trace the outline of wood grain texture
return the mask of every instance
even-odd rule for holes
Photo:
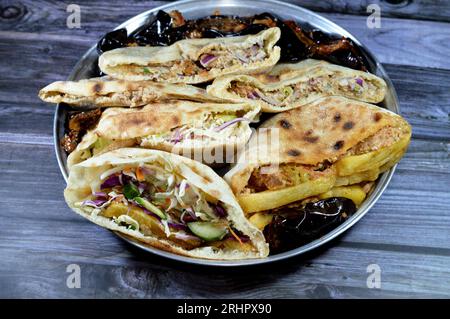
[[[390,186],[367,216],[355,226],[354,230],[344,237],[345,241],[400,245],[412,245],[422,247],[441,248],[450,249],[450,217],[446,213],[450,196],[447,189],[450,178],[450,143],[413,140],[410,149],[399,165]],[[68,220],[80,219],[66,207],[62,195],[64,182],[59,171],[51,145],[0,143],[0,164],[4,185],[16,185],[16,187],[0,189],[3,200],[0,204],[0,212],[9,212],[12,218],[47,221]],[[3,235],[13,236],[15,229],[1,231]],[[29,214],[30,210],[39,211],[38,215]],[[419,172],[421,179],[417,180]],[[422,185],[427,185],[426,190]]]
[[[74,37],[69,43],[68,37],[61,37],[57,35],[44,35],[38,39],[31,34],[19,33],[0,32],[0,56],[4,57],[5,61],[13,61],[7,64],[0,64],[0,71],[3,75],[0,81],[0,141],[19,139],[21,134],[43,134],[49,137],[52,135],[51,126],[54,110],[54,105],[41,102],[37,97],[38,91],[47,84],[57,80],[62,80],[69,74],[81,55],[93,44],[83,38]],[[413,135],[422,138],[450,140],[450,80],[450,70],[440,70],[419,67],[392,65],[386,64],[386,69],[397,90],[402,114],[414,126]],[[43,60],[38,57],[43,55],[49,57]],[[20,113],[21,121],[14,120]],[[40,68],[29,67],[36,63]],[[28,141],[28,136],[22,138]],[[3,131],[8,136],[3,136]],[[15,137],[10,134],[19,135]]]
[[[369,0],[371,1],[363,0],[334,1],[324,0],[295,0],[293,1],[287,1],[320,13],[336,13],[367,16],[373,11],[368,12],[368,5],[373,4],[379,5],[382,17],[390,17],[421,20],[446,21],[450,22],[450,6],[448,1],[444,0]]]
[[[445,16],[450,10],[450,1],[439,1],[429,2],[427,6],[425,1],[404,1],[404,5],[391,5],[382,1],[382,23],[380,29],[369,29],[366,24],[367,16],[340,14],[338,13],[361,13],[360,9],[367,6],[367,1],[294,1],[301,6],[314,9],[321,8],[323,15],[346,29],[354,35],[374,53],[382,63],[387,63],[449,69],[450,51],[448,45],[450,38],[450,25],[447,20],[436,21],[425,21],[390,18],[395,10],[402,8],[405,12],[404,17],[410,16],[408,10],[426,15],[435,10]],[[18,32],[32,32],[39,33],[45,40],[45,34],[51,34],[59,37],[70,36],[69,40],[75,38],[90,40],[93,45],[106,31],[111,30],[119,24],[137,14],[169,2],[165,1],[129,1],[126,6],[122,6],[120,1],[77,1],[81,9],[81,29],[69,29],[66,25],[66,20],[69,14],[66,10],[68,4],[73,2],[68,0],[60,1],[41,0],[33,1],[29,0],[13,1],[21,13],[14,18],[0,20],[0,30]]]
[[[292,1],[321,12],[360,38],[382,61],[398,92],[402,113],[413,126],[413,139],[407,154],[400,163],[391,183],[381,198],[365,217],[341,237],[311,253],[273,265],[240,269],[220,270],[179,264],[141,251],[125,243],[110,232],[88,222],[70,211],[63,200],[64,181],[59,171],[53,150],[52,137],[53,106],[39,101],[36,95],[39,89],[52,81],[64,79],[83,53],[106,31],[134,15],[166,2],[160,1],[129,1],[125,4],[117,1],[76,1],[82,8],[82,29],[68,30],[65,25],[67,1],[37,0],[3,0],[0,4],[0,144],[0,169],[2,176],[0,187],[0,217],[3,223],[0,233],[0,297],[135,298],[387,298],[450,297],[450,86],[449,13],[450,3],[446,1],[409,1],[396,5],[380,2],[383,14],[382,29],[366,29],[365,1]],[[368,289],[366,267],[373,263],[380,265],[382,272],[382,289]],[[66,285],[66,266],[74,263],[81,266],[81,289],[69,289]]]
[[[0,188],[0,214],[8,213],[0,238],[1,255],[4,256],[0,268],[0,280],[7,288],[8,296],[38,297],[44,294],[49,297],[142,297],[151,298],[174,297],[251,297],[255,298],[284,297],[333,297],[337,298],[360,297],[449,297],[448,287],[441,279],[446,277],[450,268],[450,216],[445,215],[450,197],[446,189],[449,179],[449,143],[414,140],[408,154],[400,164],[391,185],[373,209],[354,227],[338,240],[306,257],[294,259],[273,271],[270,267],[251,273],[240,271],[219,275],[210,270],[206,273],[208,280],[201,280],[206,274],[196,268],[165,261],[130,247],[109,232],[86,221],[69,210],[62,199],[64,182],[58,170],[51,146],[7,143],[0,144],[0,167],[4,184],[15,187]],[[365,282],[367,276],[365,269],[370,263],[379,263],[383,271],[383,290],[366,289]],[[78,263],[82,269],[82,289],[68,289],[65,285],[67,264]],[[417,181],[417,171],[420,171],[421,180]],[[29,262],[20,264],[25,257]],[[424,184],[429,185],[425,193]]]

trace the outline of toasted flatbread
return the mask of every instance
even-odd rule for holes
[[[406,150],[411,136],[411,127],[401,116],[377,106],[340,97],[326,97],[302,107],[278,114],[262,124],[249,142],[248,146],[240,155],[237,163],[224,177],[230,184],[244,210],[248,213],[271,209],[313,196],[317,196],[330,190],[334,187],[352,185],[367,181],[373,181],[383,172],[389,169],[399,161]]]
[[[91,157],[117,148],[135,146],[163,150],[193,158],[207,164],[220,163],[225,163],[232,160],[238,149],[242,148],[251,136],[250,122],[258,119],[259,108],[250,104],[231,104],[199,103],[187,101],[170,101],[170,102],[150,104],[141,108],[109,108],[104,111],[95,129],[87,133],[75,150],[69,155],[68,162],[69,167]]]
[[[189,39],[181,40],[168,47],[132,47],[120,48],[103,53],[99,59],[99,66],[102,72],[118,79],[137,80],[151,80],[169,83],[201,83],[209,81],[219,76],[229,74],[248,74],[267,71],[277,63],[280,57],[280,48],[275,45],[280,36],[280,29],[275,27],[263,31],[255,35],[240,36],[227,38],[203,39]]]
[[[268,246],[265,242],[263,234],[248,222],[229,187],[212,169],[198,162],[173,154],[160,151],[129,148],[122,148],[90,159],[72,167],[64,194],[66,202],[73,211],[98,225],[114,231],[118,231],[142,242],[159,249],[177,254],[196,258],[225,260],[255,258],[268,256]],[[180,224],[186,219],[176,210],[189,206],[192,201],[192,210],[198,220],[222,226],[226,233],[215,239],[196,238],[196,234],[189,231],[191,224]],[[124,188],[129,184],[148,187],[166,187],[166,193],[158,194],[177,194],[167,198],[177,201],[172,208],[167,208],[155,199],[156,194],[151,195],[144,190],[132,200]],[[138,197],[150,201],[162,212],[160,217],[138,205]],[[144,179],[137,177],[130,177],[130,172],[147,169]],[[221,216],[213,215],[214,209],[218,204],[221,208]],[[121,180],[111,188],[111,182],[117,176]],[[201,203],[203,212],[196,208],[194,203]],[[191,191],[199,197],[187,196]],[[104,196],[103,200],[99,200],[94,196]],[[184,184],[182,191],[180,184]],[[211,211],[207,212],[208,206]]]
[[[263,112],[281,112],[308,104],[317,99],[328,96],[338,95],[360,101],[372,103],[378,103],[384,100],[387,85],[383,79],[372,74],[336,65],[323,61],[308,59],[294,64],[278,64],[267,73],[255,75],[247,75],[243,74],[223,76],[215,79],[213,83],[207,87],[207,92],[211,95],[232,100],[238,102],[244,102],[255,103],[260,106]]]
[[[136,107],[143,106],[150,103],[177,99],[204,102],[213,102],[217,103],[226,102],[223,99],[208,95],[204,89],[185,84],[180,84],[160,83],[152,81],[137,81],[117,80],[106,76],[104,77],[87,79],[76,81],[58,81],[52,83],[40,90],[39,97],[44,101],[52,103],[64,103],[75,106],[87,108],[98,107]]]

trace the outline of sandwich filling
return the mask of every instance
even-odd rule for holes
[[[312,97],[327,95],[342,95],[346,97],[373,102],[378,102],[377,100],[381,89],[374,80],[368,79],[364,79],[361,77],[350,77],[339,72],[329,74],[311,78],[284,86],[265,86],[257,87],[251,84],[240,81],[232,81],[228,91],[242,98],[258,101],[262,101],[272,106],[282,107]]]
[[[363,187],[369,182],[375,181],[381,173],[389,169],[397,163],[404,153],[409,143],[410,135],[402,128],[388,126],[380,130],[375,134],[353,146],[340,158],[330,159],[315,166],[305,165],[294,163],[281,163],[277,169],[271,171],[262,166],[253,170],[245,188],[238,196],[238,200],[246,213],[250,213],[275,208],[301,200],[323,198],[339,196],[348,197],[354,200],[358,206],[365,198],[368,189]]]
[[[94,131],[87,134],[85,137],[93,142],[81,143],[71,158],[79,157],[79,160],[84,160],[103,153],[123,147],[131,147],[135,146],[150,147],[154,147],[160,145],[168,145],[174,147],[203,146],[216,142],[222,142],[229,145],[241,138],[244,132],[251,120],[247,117],[249,112],[245,110],[239,110],[235,112],[228,111],[204,113],[202,117],[195,121],[175,127],[168,131],[129,139],[108,139],[107,136],[102,136]],[[94,133],[93,137],[87,136]]]
[[[74,204],[88,213],[97,216],[102,216],[112,220],[118,225],[134,231],[139,232],[146,236],[153,236],[188,250],[208,246],[215,248],[224,249],[254,250],[253,245],[247,236],[238,231],[227,217],[228,215],[226,205],[190,183],[177,173],[172,171],[170,164],[166,163],[167,167],[162,167],[153,163],[141,163],[135,166],[121,166],[115,167],[101,174],[98,183],[92,187],[92,195],[88,199]]]
[[[141,106],[157,100],[161,97],[152,90],[142,88],[137,90],[117,92],[97,92],[91,95],[76,95],[59,91],[53,91],[45,93],[42,98],[48,101],[63,102],[71,104],[81,105],[94,104],[98,106]]]
[[[165,132],[147,136],[141,139],[141,146],[152,145],[159,143],[168,143],[174,146],[179,146],[182,144],[200,143],[205,144],[216,141],[227,141],[227,143],[238,138],[244,127],[249,125],[250,119],[245,116],[247,112],[243,111],[236,112],[217,112],[205,113],[202,118],[191,123],[172,128],[169,132]]]
[[[150,63],[146,65],[141,65],[133,64],[116,66],[117,71],[121,73],[130,75],[137,74],[141,74],[145,76],[149,79],[156,79],[159,81],[167,81],[176,78],[190,77],[205,74],[212,70],[224,70],[235,65],[241,65],[245,67],[254,63],[264,61],[269,55],[266,49],[265,41],[261,39],[255,39],[255,41],[247,43],[245,46],[237,44],[231,44],[227,45],[218,43],[203,48],[197,58],[194,59],[186,57],[181,60],[177,60],[160,63]]]

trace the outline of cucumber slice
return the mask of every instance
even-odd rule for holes
[[[137,204],[143,207],[148,210],[157,215],[162,219],[167,219],[167,218],[164,212],[162,211],[157,207],[153,204],[147,200],[141,197],[135,197],[134,200]]]
[[[222,224],[211,222],[192,222],[187,224],[188,227],[192,232],[194,234],[206,241],[210,241],[221,240],[227,233],[227,227]]]
[[[128,199],[132,199],[138,196],[139,196],[139,191],[137,186],[131,183],[128,184],[123,187],[123,193],[126,198]]]

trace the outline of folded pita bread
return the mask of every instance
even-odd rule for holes
[[[252,132],[249,125],[251,121],[257,120],[259,108],[250,104],[229,104],[199,103],[187,101],[169,101],[171,102],[150,104],[141,108],[109,108],[104,111],[95,129],[87,133],[75,150],[68,156],[68,165],[69,169],[74,165],[93,156],[118,148],[136,146],[147,148],[163,150],[199,160],[207,164],[233,162],[236,151],[244,146],[250,137]]]
[[[280,48],[275,45],[280,36],[280,29],[275,27],[263,31],[255,35],[240,36],[236,37],[208,39],[187,39],[179,41],[168,47],[132,47],[120,48],[103,53],[99,59],[99,66],[102,72],[118,79],[137,80],[151,80],[170,83],[201,83],[209,81],[219,76],[229,74],[246,74],[266,71],[276,64],[280,57]]]
[[[295,64],[279,64],[267,73],[256,75],[229,75],[218,78],[207,88],[207,92],[211,95],[236,101],[253,102],[260,106],[263,112],[280,112],[302,106],[322,97],[337,95],[369,103],[379,103],[385,98],[386,84],[383,79],[369,73],[355,70],[321,61],[309,59]]]
[[[166,100],[176,99],[206,102],[227,102],[222,99],[208,95],[204,89],[199,88],[185,84],[179,84],[159,83],[152,81],[136,81],[116,80],[109,77],[102,77],[73,81],[59,81],[51,83],[39,92],[39,97],[44,101],[52,103],[64,103],[81,107],[134,107],[143,106],[152,102],[160,102]]]
[[[411,135],[411,127],[401,116],[373,105],[340,97],[327,97],[301,107],[275,115],[260,126],[249,142],[249,146],[240,155],[237,163],[224,177],[230,184],[244,211],[250,213],[269,210],[298,201],[320,197],[324,194],[333,194],[334,188],[339,187],[336,192],[349,196],[357,188],[341,188],[350,185],[358,185],[362,187],[362,183],[376,180],[381,173],[391,168],[400,160],[407,148]],[[365,198],[365,194],[356,201],[358,205]]]
[[[111,230],[120,232],[156,248],[181,255],[197,258],[225,260],[255,258],[262,258],[268,256],[268,246],[265,242],[263,234],[248,222],[228,186],[212,169],[198,162],[173,154],[160,151],[129,148],[123,148],[90,159],[73,167],[70,172],[67,187],[64,192],[65,200],[72,210],[96,224]]]

